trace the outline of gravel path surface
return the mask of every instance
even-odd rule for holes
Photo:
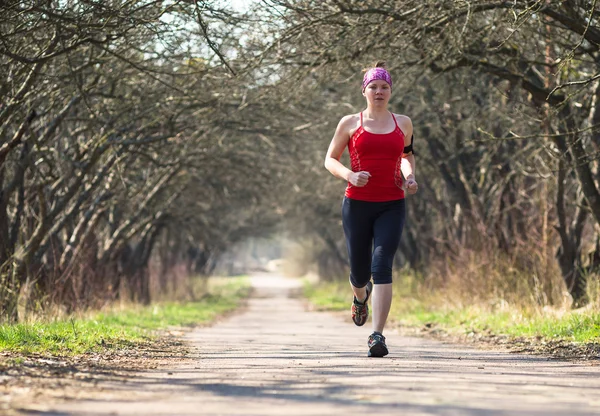
[[[98,389],[113,393],[100,395],[97,400],[71,401],[29,410],[23,414],[64,415],[352,415],[381,414],[426,415],[600,415],[600,367],[597,362],[575,363],[538,357],[479,350],[425,339],[403,337],[391,331],[385,333],[391,354],[384,358],[367,358],[366,340],[370,332],[369,324],[359,328],[336,315],[306,310],[301,300],[290,297],[291,291],[298,288],[299,281],[269,275],[253,276],[254,294],[245,311],[213,326],[192,331],[186,336],[193,347],[192,360],[173,362],[170,369],[158,369],[135,374],[129,381],[98,385]]]

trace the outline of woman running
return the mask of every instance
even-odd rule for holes
[[[354,295],[351,310],[353,322],[359,327],[365,324],[369,314],[367,302],[372,292],[373,331],[368,340],[368,357],[382,357],[389,354],[383,331],[390,309],[392,298],[392,274],[393,260],[398,247],[405,219],[405,189],[408,194],[415,194],[419,188],[415,178],[415,162],[412,150],[413,132],[412,122],[407,116],[394,114],[387,109],[392,90],[392,79],[383,62],[379,62],[365,72],[362,84],[362,93],[366,100],[366,109],[359,113],[345,116],[340,120],[326,155],[325,166],[333,175],[348,182],[342,206],[343,227],[350,261],[350,282]],[[339,160],[346,146],[350,152],[351,170],[344,166]]]

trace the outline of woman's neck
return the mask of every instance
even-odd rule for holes
[[[363,113],[365,117],[370,119],[377,120],[383,120],[389,118],[389,114],[390,114],[389,110],[386,108],[377,108],[367,107],[367,108]]]

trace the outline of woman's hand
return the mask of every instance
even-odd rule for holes
[[[409,175],[409,176],[406,180],[406,190],[408,194],[415,194],[418,190],[418,185],[413,175]]]
[[[363,171],[359,171],[361,172],[351,172],[349,176],[348,181],[349,182],[354,186],[358,187],[362,187],[366,185],[371,175],[369,172]]]

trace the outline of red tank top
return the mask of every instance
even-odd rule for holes
[[[348,147],[352,172],[365,171],[371,174],[368,183],[363,187],[356,187],[349,183],[345,192],[345,196],[352,199],[376,202],[404,199],[403,180],[400,168],[405,138],[404,134],[397,124],[396,117],[392,114],[396,127],[392,132],[385,134],[370,133],[363,128],[363,116],[361,111],[360,116],[360,125],[348,142]]]

